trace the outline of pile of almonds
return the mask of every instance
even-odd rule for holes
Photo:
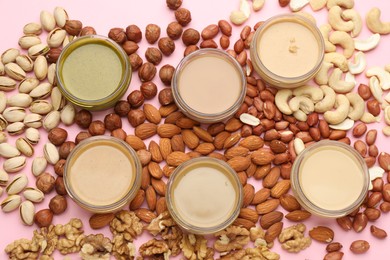
[[[57,88],[53,72],[62,47],[76,37],[97,33],[91,26],[83,27],[80,21],[68,19],[66,11],[57,7],[53,15],[45,11],[41,12],[41,24],[28,24],[24,29],[25,35],[18,41],[21,48],[29,50],[27,55],[20,54],[18,49],[10,49],[4,53],[0,65],[0,86],[3,91],[12,91],[20,80],[18,88],[20,93],[11,97],[0,91],[0,95],[9,107],[3,111],[2,128],[9,134],[20,135],[26,133],[16,144],[16,148],[6,142],[6,133],[2,132],[0,155],[9,158],[4,164],[4,171],[0,171],[0,184],[5,187],[9,196],[1,202],[2,211],[9,212],[19,207],[23,224],[31,225],[35,222],[40,227],[48,227],[52,222],[54,215],[63,213],[67,207],[67,199],[62,177],[67,156],[79,142],[91,136],[110,134],[125,141],[136,150],[143,166],[141,188],[128,207],[144,222],[150,223],[166,210],[165,190],[167,180],[177,166],[190,159],[201,156],[208,156],[224,160],[236,171],[244,190],[243,208],[233,225],[249,229],[258,226],[266,230],[264,240],[271,247],[283,230],[285,218],[294,222],[302,222],[312,215],[303,209],[290,191],[290,173],[293,161],[301,150],[319,140],[328,139],[353,145],[376,175],[372,180],[372,188],[362,206],[348,216],[337,219],[337,223],[345,230],[360,232],[371,222],[390,211],[390,154],[379,151],[375,144],[377,133],[375,129],[368,130],[366,123],[357,123],[351,132],[355,138],[363,138],[352,143],[347,131],[331,129],[321,115],[315,112],[309,114],[305,122],[281,113],[275,104],[276,89],[268,86],[253,74],[253,67],[247,53],[255,31],[262,22],[257,23],[254,27],[244,26],[237,41],[231,46],[232,27],[228,21],[221,20],[206,27],[200,32],[192,28],[185,29],[191,21],[191,12],[181,6],[181,0],[166,0],[168,7],[174,11],[175,20],[166,27],[166,37],[161,37],[161,28],[155,24],[147,25],[144,32],[135,24],[122,28],[112,28],[107,35],[121,46],[129,56],[133,71],[137,73],[142,85],[128,94],[127,99],[117,102],[112,113],[107,114],[103,120],[96,119],[94,114],[86,110],[78,110],[64,100]],[[172,54],[175,50],[175,41],[180,40],[186,45],[184,56],[200,48],[222,48],[238,60],[247,76],[247,93],[244,102],[235,116],[225,122],[203,125],[183,115],[174,103],[170,86],[175,66],[166,64],[157,69],[164,57]],[[34,158],[31,171],[36,178],[36,187],[27,187],[27,175],[19,174],[9,181],[8,173],[17,172],[23,169],[27,157],[34,155],[33,145],[39,142],[39,132],[34,130],[42,126],[48,131],[48,142],[44,147],[44,156]],[[342,259],[341,243],[333,242],[334,232],[329,227],[319,226],[309,230],[309,236],[314,240],[327,243],[325,259]],[[90,226],[95,229],[106,227],[113,218],[113,214],[95,214],[89,219]],[[51,199],[47,208],[35,212],[34,204],[43,201],[45,195],[55,189],[58,194]],[[368,241],[357,240],[351,244],[350,250],[355,253],[365,253],[369,247]],[[383,239],[387,236],[386,231],[372,224],[370,230],[375,238]],[[138,43],[144,38],[151,45],[144,53],[145,60],[140,56]],[[75,123],[81,131],[74,137],[69,136],[66,127]],[[367,101],[372,95],[362,83],[357,92]],[[259,120],[259,124],[251,125],[240,119],[244,115],[249,115]],[[42,29],[49,31],[47,45],[42,44],[39,35]],[[55,176],[47,171],[47,164],[53,165]],[[371,101],[366,103],[372,112],[377,105]],[[156,97],[159,101],[160,107],[151,104]],[[160,79],[164,88],[155,79],[157,71]],[[25,72],[34,71],[31,79]],[[1,74],[3,62],[6,75]],[[127,133],[126,129],[134,129],[134,133]],[[51,95],[51,101],[42,100]],[[31,113],[24,115],[26,107]],[[25,60],[29,61],[31,69],[26,65]],[[40,83],[48,77],[48,83]],[[386,172],[387,180],[381,178]],[[19,127],[14,131],[13,124]],[[377,161],[380,167],[375,166]]]

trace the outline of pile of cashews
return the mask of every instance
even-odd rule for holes
[[[319,27],[325,43],[325,54],[323,63],[314,80],[319,86],[302,86],[293,90],[286,89],[278,91],[275,97],[275,102],[279,110],[286,115],[293,115],[298,121],[307,121],[307,115],[313,112],[323,113],[324,118],[333,129],[347,130],[353,127],[355,121],[359,120],[367,124],[381,121],[380,117],[365,111],[365,102],[357,93],[352,92],[356,85],[355,75],[365,72],[365,76],[369,78],[369,87],[373,97],[380,103],[384,112],[384,121],[389,125],[383,128],[384,134],[390,136],[390,92],[384,96],[384,92],[390,89],[390,63],[383,68],[378,66],[366,69],[365,52],[369,51],[378,46],[382,35],[390,34],[390,22],[381,21],[381,10],[375,7],[368,11],[365,18],[366,26],[373,34],[364,39],[357,38],[363,27],[361,15],[354,9],[354,0],[291,0],[289,6],[292,11],[304,16],[316,24],[315,18],[310,14],[299,10],[309,4],[314,12],[326,7],[328,11],[328,23]],[[242,24],[249,17],[251,10],[247,0],[240,0],[240,11],[232,11],[231,21],[236,24]],[[235,22],[234,17],[239,12],[244,13],[246,18]],[[341,47],[343,52],[337,52],[337,46]],[[260,8],[265,4],[262,0]],[[253,0],[253,8],[255,4],[255,0]]]

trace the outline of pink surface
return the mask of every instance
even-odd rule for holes
[[[1,1],[0,3],[0,32],[1,36],[0,45],[0,53],[11,47],[18,47],[17,42],[22,33],[23,26],[29,22],[39,22],[39,15],[41,10],[51,11],[57,6],[62,6],[67,10],[71,19],[77,19],[82,21],[84,25],[91,25],[97,30],[98,34],[107,35],[110,28],[115,27],[125,27],[130,24],[136,24],[143,30],[148,23],[156,23],[162,27],[162,36],[166,36],[165,29],[168,23],[174,20],[174,14],[166,6],[164,0],[124,1],[77,1],[73,0],[63,1],[54,0],[24,1]],[[331,227],[335,232],[335,241],[341,242],[344,246],[345,259],[387,259],[388,245],[388,239],[379,240],[371,236],[369,226],[374,224],[390,232],[390,215],[383,214],[381,218],[374,223],[370,223],[364,231],[358,234],[352,231],[348,232],[342,231],[334,220],[313,217],[305,223],[309,229],[318,225],[325,225]],[[225,1],[221,0],[208,1],[204,0],[194,1],[185,0],[183,6],[189,9],[192,13],[192,21],[188,27],[200,30],[209,24],[216,23],[221,19],[228,19],[230,12],[238,7],[238,0]],[[17,211],[5,214],[0,210],[0,259],[6,259],[7,257],[3,250],[7,244],[22,237],[31,238],[32,233],[36,226],[28,227],[22,224]],[[81,218],[84,223],[86,234],[101,232],[108,236],[112,236],[107,227],[99,232],[89,229],[88,221],[90,214],[77,206],[69,198],[67,211],[63,214],[54,218],[54,223],[66,223],[73,217]],[[277,252],[281,255],[281,259],[322,259],[325,254],[325,245],[314,241],[311,246],[298,254],[291,254],[282,249],[277,241],[272,250]],[[383,66],[390,62],[390,36],[382,36],[380,45],[374,50],[366,53],[368,66]],[[263,9],[257,13],[253,13],[247,24],[252,26],[258,21],[264,20],[276,14],[290,12],[288,8],[281,9],[275,0],[267,0]],[[372,7],[376,6],[383,10],[390,10],[390,2],[375,0],[371,1],[355,0],[356,8],[364,18],[366,12]],[[371,243],[371,249],[365,254],[360,256],[352,254],[348,249],[351,242],[357,239],[365,239]],[[378,128],[378,139],[376,143],[380,150],[390,152],[389,141],[381,132],[384,123],[369,124],[369,129]],[[169,58],[164,57],[159,67],[167,63],[176,66],[180,60],[184,49],[183,45],[180,40],[176,42],[176,52]],[[42,147],[46,140],[46,133],[42,130],[41,142],[35,148],[35,156],[42,156]],[[327,11],[323,10],[314,14],[319,25],[326,23]],[[45,201],[36,205],[37,210],[46,208],[50,199],[56,193],[52,193],[46,196]],[[30,185],[34,187],[35,177],[30,173],[30,162],[22,172],[29,176]],[[239,36],[242,26],[234,28],[234,33],[231,39],[231,48]],[[76,125],[69,129],[69,138],[71,141],[80,130]],[[140,83],[135,73],[129,90],[138,89]],[[138,53],[142,56],[148,45],[143,39]],[[94,114],[94,119],[102,119],[110,110]],[[124,128],[130,135],[134,131],[124,118]],[[138,246],[149,238],[146,234],[134,242]],[[390,22],[390,13],[382,12],[382,19]],[[369,31],[365,28],[359,37],[365,38],[369,35]],[[364,75],[359,75],[358,80],[363,83],[369,83]],[[252,181],[257,190],[261,187],[261,183]],[[294,224],[284,219],[285,227]],[[62,255],[56,254],[54,259],[63,259]],[[308,5],[304,10],[313,13]],[[14,144],[15,138],[10,138],[9,142]],[[78,255],[72,255],[71,259],[78,259]],[[161,83],[157,77],[155,81],[162,87]],[[1,202],[7,194],[3,194],[0,198]],[[1,165],[5,159],[0,159]],[[49,167],[50,172],[54,171]],[[157,103],[156,99],[152,101]]]

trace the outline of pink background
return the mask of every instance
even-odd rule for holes
[[[93,26],[100,35],[107,35],[111,27],[125,27],[130,24],[136,24],[144,31],[145,26],[150,23],[156,23],[162,27],[162,36],[166,36],[165,29],[168,24],[174,20],[174,14],[166,6],[164,0],[122,1],[79,1],[71,0],[65,1],[49,0],[24,1],[20,0],[12,1],[0,0],[0,53],[11,47],[18,47],[17,41],[22,34],[22,27],[29,22],[39,22],[39,15],[41,10],[51,11],[57,6],[62,6],[67,10],[71,19],[81,20],[83,24]],[[371,236],[369,226],[374,224],[390,232],[390,216],[383,213],[381,218],[374,223],[370,223],[364,231],[358,234],[353,231],[346,232],[340,229],[334,220],[313,217],[306,223],[308,230],[317,225],[325,225],[331,227],[335,232],[334,241],[341,242],[344,246],[345,259],[388,259],[388,239],[379,240]],[[216,23],[221,19],[228,19],[230,12],[238,8],[239,0],[216,0],[210,1],[202,0],[194,1],[184,0],[183,6],[189,9],[192,14],[192,21],[189,26],[200,31],[209,24]],[[0,260],[7,257],[3,250],[5,246],[14,240],[24,237],[30,239],[36,226],[29,227],[22,224],[17,211],[5,214],[0,210]],[[86,234],[102,232],[111,238],[111,234],[107,228],[98,231],[90,230],[88,223],[90,213],[84,211],[68,199],[68,210],[60,216],[55,216],[54,223],[66,223],[73,217],[82,218]],[[281,255],[281,259],[322,259],[325,254],[325,245],[314,241],[308,249],[296,254],[287,253],[282,249],[277,241],[272,249]],[[382,36],[380,45],[374,50],[366,53],[368,67],[381,66],[390,63],[390,36]],[[276,0],[267,0],[264,7],[259,13],[253,13],[246,24],[252,26],[257,22],[281,13],[290,12],[289,8],[280,8]],[[383,10],[390,10],[390,2],[375,0],[370,1],[356,0],[355,7],[361,14],[364,20],[365,13],[372,7],[376,6]],[[349,250],[350,243],[357,239],[365,239],[370,242],[371,248],[366,254],[360,256],[352,254]],[[376,143],[380,150],[390,152],[389,141],[381,132],[384,123],[369,124],[369,129],[378,128],[378,139]],[[169,59],[165,56],[159,67],[167,63],[176,66],[180,60],[185,46],[179,41],[175,41],[176,47],[175,53]],[[321,11],[314,13],[318,25],[325,23],[327,18],[326,10]],[[42,156],[42,147],[46,139],[46,133],[42,130],[41,142],[35,148],[35,156]],[[55,191],[45,197],[45,201],[36,205],[37,210],[46,208],[51,197],[55,195]],[[27,174],[30,180],[30,186],[35,186],[35,177],[30,173],[30,162],[22,172]],[[128,93],[133,89],[138,89],[140,84],[138,77],[134,74]],[[231,48],[239,36],[242,26],[234,28],[234,33],[231,39]],[[74,136],[81,130],[77,126],[73,126],[69,131],[69,140],[73,140]],[[138,51],[142,58],[148,45],[144,39]],[[132,134],[133,130],[126,119],[122,119],[124,127],[128,134]],[[151,238],[145,234],[134,242],[137,246]],[[94,119],[102,119],[110,110],[94,114]],[[359,37],[364,38],[371,34],[365,27]],[[382,19],[390,22],[390,13],[382,12]],[[369,83],[364,75],[359,75],[358,82]],[[261,186],[260,182],[252,182],[258,190]],[[294,224],[284,219],[285,227]],[[64,259],[57,252],[54,259]],[[303,10],[313,13],[308,5]],[[80,258],[76,255],[71,255],[72,260]],[[1,201],[6,198],[6,193],[0,197]],[[155,82],[162,86],[158,78],[155,78]],[[14,144],[15,138],[10,138],[9,142]],[[45,33],[40,37],[45,40]],[[48,168],[50,172],[54,173],[52,169]],[[156,98],[153,103],[158,103]],[[4,160],[0,159],[1,165]]]

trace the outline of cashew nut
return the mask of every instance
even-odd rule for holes
[[[370,79],[369,84],[370,89],[372,94],[376,100],[380,103],[384,102],[383,101],[382,94],[383,96],[383,91],[379,84],[379,81],[377,77],[376,76],[372,76]]]
[[[310,0],[309,3],[313,11],[317,11],[320,10],[326,6],[327,0]]]
[[[296,12],[300,10],[309,3],[309,0],[291,0],[289,5],[290,9],[294,12]]]
[[[343,31],[335,31],[329,36],[329,40],[332,44],[336,45],[340,45],[344,50],[343,52],[344,56],[348,59],[348,58],[352,57],[353,54],[355,49],[353,38],[347,33]]]
[[[359,74],[365,70],[366,66],[366,62],[365,55],[363,52],[360,51],[356,53],[354,57],[354,61],[348,61],[349,72],[353,74]]]
[[[385,136],[390,136],[390,126],[386,126],[382,128],[382,131]]]
[[[389,105],[390,107],[390,103],[386,100],[383,100],[382,105],[381,103],[381,107],[383,110],[386,109]]]
[[[300,110],[298,110],[294,112],[293,115],[298,121],[302,121],[303,122],[307,121],[307,114]]]
[[[249,2],[246,0],[240,0],[240,7],[238,11],[235,11],[231,12],[230,18],[231,22],[237,25],[240,25],[246,21],[249,17],[251,12]]]
[[[373,116],[372,114],[368,112],[364,112],[363,116],[360,118],[360,122],[361,120],[362,122],[367,124],[376,122],[380,122],[380,118],[378,117]]]
[[[357,82],[354,75],[352,73],[348,72],[345,74],[345,80],[346,82],[350,82],[354,84],[355,87],[357,83]]]
[[[386,64],[388,65],[385,65],[385,70],[389,72],[390,72],[390,64]]]
[[[348,130],[352,128],[353,128],[354,124],[355,121],[351,119],[348,118],[346,119],[340,123],[335,125],[329,125],[330,128],[338,130]]]
[[[316,103],[321,100],[323,99],[323,94],[322,90],[317,87],[306,85],[308,86],[302,86],[297,88],[293,90],[293,95],[296,96],[305,96],[311,99],[312,102]]]
[[[390,103],[390,91],[389,94],[388,92],[386,96],[385,96],[383,101],[385,101],[389,103]]]
[[[325,85],[320,86],[320,87],[324,94],[324,98],[319,102],[315,104],[315,112],[319,113],[323,113],[332,109],[334,106],[336,99],[336,95],[335,91],[331,88]]]
[[[332,30],[332,27],[328,24],[323,24],[325,25],[321,25],[319,28],[320,31],[324,40],[325,46],[325,52],[335,52],[336,50],[336,46],[332,44],[329,40],[329,34]]]
[[[288,103],[289,100],[292,96],[292,90],[288,89],[282,89],[277,92],[275,96],[275,103],[278,108],[282,113],[287,115],[291,115],[293,112],[290,107]]]
[[[387,125],[390,125],[390,106],[388,106],[384,111],[384,118]]]
[[[256,12],[262,9],[263,5],[264,7],[265,0],[253,0],[252,7],[255,12]]]
[[[355,86],[356,85],[352,82],[348,82],[344,80],[342,80],[343,73],[339,68],[335,68],[332,73],[329,79],[328,85],[338,93],[347,93],[351,91]]]
[[[309,20],[314,24],[318,23],[317,22],[313,15],[310,14],[310,13],[302,11],[298,11],[300,12],[296,12],[296,14],[301,16]]]
[[[344,31],[349,32],[353,30],[354,28],[354,23],[351,21],[344,21],[341,16],[342,12],[342,10],[340,6],[335,5],[329,9],[328,20],[329,24],[331,25],[334,30],[339,31]]]
[[[362,117],[364,113],[365,105],[364,101],[359,94],[355,93],[350,93],[346,94],[346,96],[348,99],[350,103],[351,108],[348,114],[348,117],[353,120],[358,120]]]
[[[380,20],[381,12],[379,8],[375,7],[374,7],[367,13],[366,18],[366,22],[368,29],[374,33],[385,34],[389,34],[390,32],[390,22],[383,22]]]
[[[354,7],[354,0],[328,0],[327,3],[327,8],[330,9],[335,6],[338,6],[346,8],[346,9],[350,9]]]
[[[314,81],[319,85],[324,85],[328,84],[328,73],[330,69],[334,67],[335,66],[331,63],[325,61],[324,60],[320,69],[315,76]]]
[[[348,62],[345,56],[339,53],[335,52],[330,52],[332,53],[326,53],[324,56],[324,61],[332,63],[336,67],[340,69],[344,72],[347,72],[348,70]]]
[[[330,124],[331,124],[335,125],[340,123],[346,119],[348,115],[350,106],[350,104],[348,99],[345,95],[339,94],[336,97],[335,110],[330,111],[326,111],[324,114],[324,119]]]
[[[352,21],[354,25],[354,29],[351,32],[351,36],[354,37],[358,36],[360,33],[362,29],[363,25],[361,17],[359,13],[354,9],[346,9],[348,10],[344,10],[341,15],[344,20],[348,21]]]
[[[299,110],[300,110],[306,114],[308,114],[314,111],[314,105],[313,101],[309,98],[305,96],[294,96],[289,102],[290,109],[295,112]]]
[[[379,44],[380,38],[380,34],[376,33],[377,34],[372,34],[372,35],[365,39],[354,39],[355,45],[355,49],[361,51],[368,51],[374,49]]]
[[[366,71],[366,76],[369,77],[376,76],[379,80],[380,85],[383,90],[387,90],[390,89],[390,72],[388,72],[384,69],[380,67],[372,67]]]

